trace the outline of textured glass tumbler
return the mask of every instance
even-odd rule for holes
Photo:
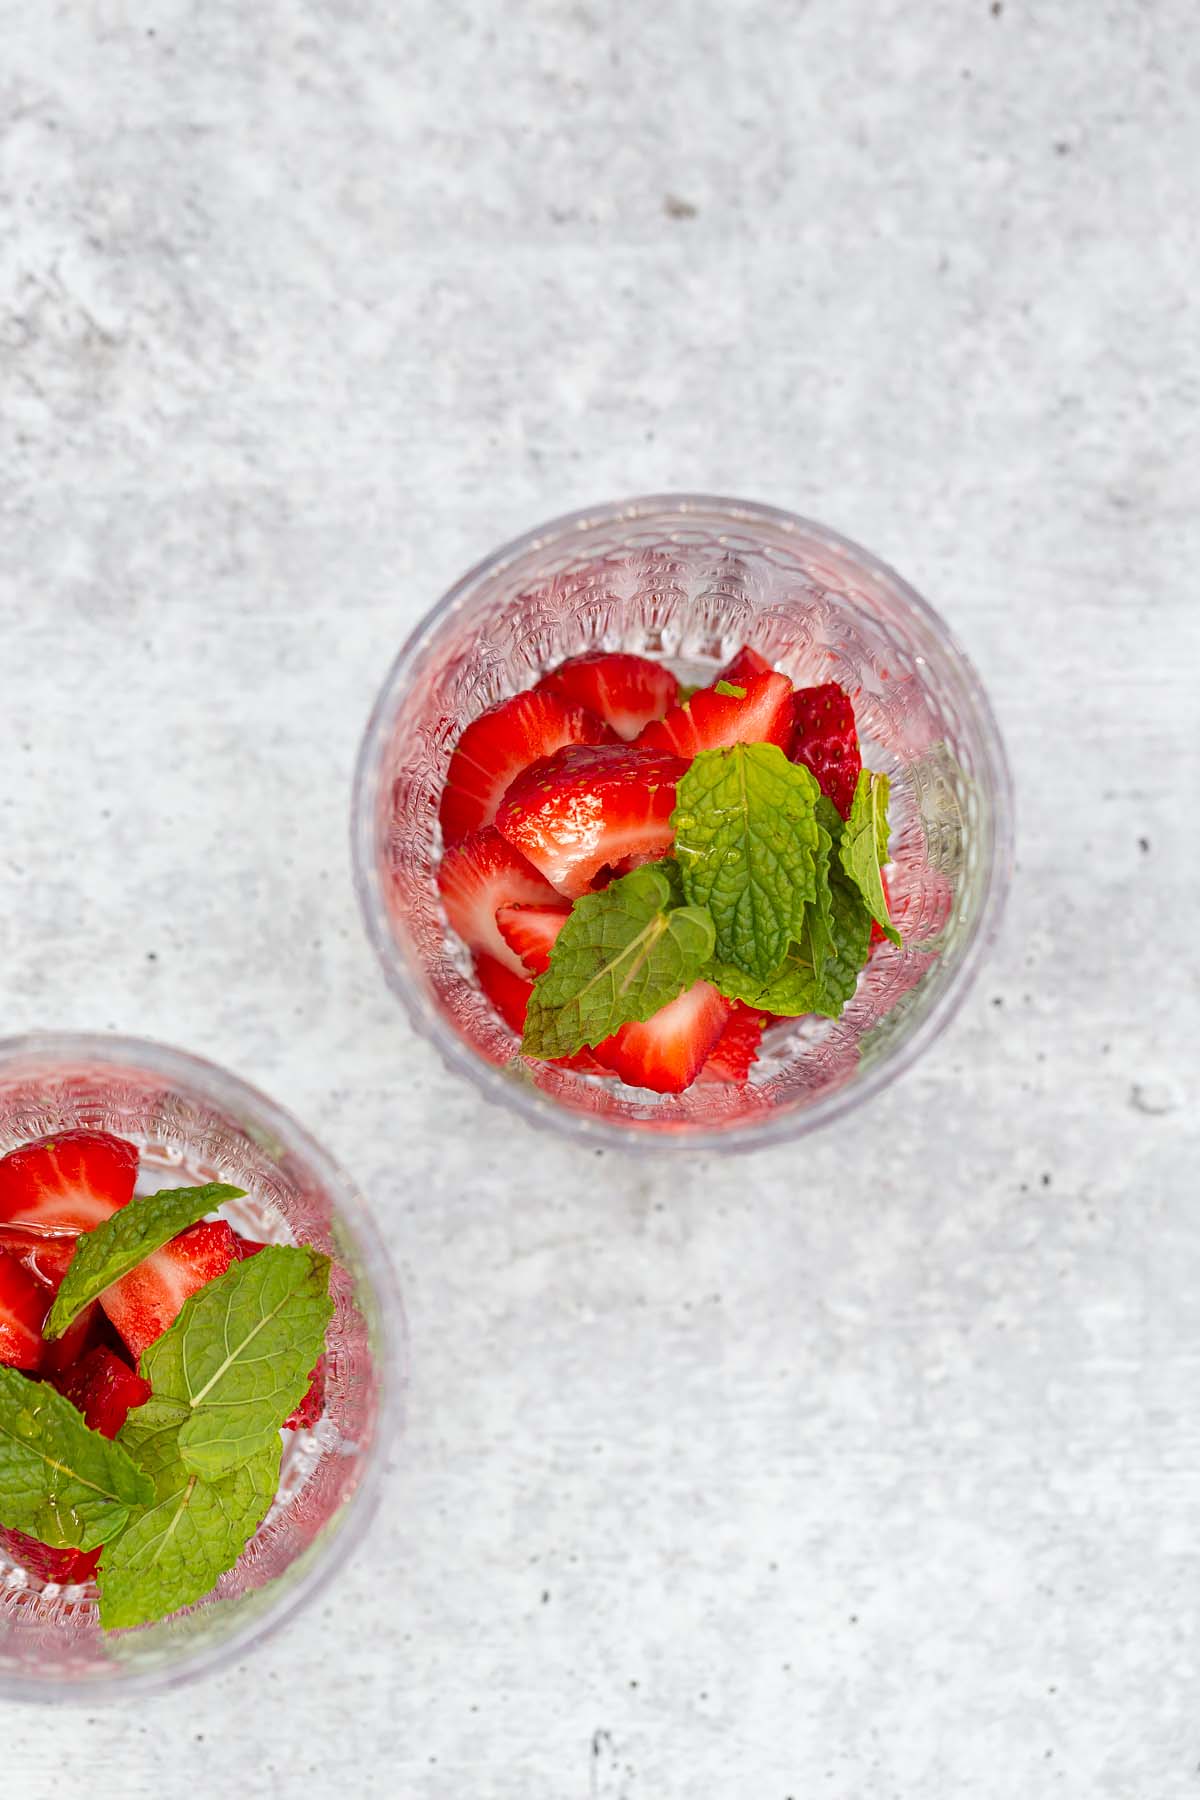
[[[292,1118],[256,1091],[211,1064],[157,1044],[101,1036],[46,1036],[0,1040],[0,1153],[52,1132],[78,1127],[101,1128],[137,1144],[142,1161],[138,1192],[221,1179],[245,1189],[248,1197],[223,1208],[229,1221],[257,1240],[308,1243],[333,1258],[330,1288],[336,1309],[327,1333],[326,1412],[313,1431],[286,1433],[280,1488],[272,1508],[235,1567],[220,1578],[212,1596],[162,1622],[107,1635],[99,1628],[94,1584],[65,1588],[30,1577],[0,1549],[0,1695],[22,1699],[100,1699],[173,1684],[243,1655],[328,1581],[360,1538],[377,1501],[387,1449],[398,1424],[404,1327],[383,1244],[359,1197],[325,1153]]]
[[[499,551],[464,577],[425,618],[396,660],[377,703],[360,753],[354,807],[356,873],[368,929],[389,980],[419,1030],[490,1098],[589,1140],[741,1148],[801,1133],[879,1090],[940,1033],[969,984],[997,920],[1008,877],[1011,799],[1004,753],[990,707],[974,670],[943,622],[901,578],[866,551],[821,526],[762,505],[698,496],[667,496],[594,509],[547,524]],[[707,682],[744,641],[801,686],[836,680],[852,694],[866,765],[891,778],[891,900],[904,947],[877,949],[840,1020],[793,1020],[771,1028],[748,1087],[699,1082],[679,1096],[658,1096],[526,1059],[472,978],[469,962],[448,936],[434,881],[441,850],[437,807],[451,752],[465,726],[487,707],[525,688],[562,659],[593,649],[621,649],[663,659],[687,682]]]

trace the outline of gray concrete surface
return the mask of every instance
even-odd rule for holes
[[[380,1524],[335,1593],[247,1666],[136,1710],[4,1711],[4,1792],[176,1800],[198,1793],[468,1800],[1174,1800],[1200,1793],[1200,1217],[1198,1213],[1197,794],[1200,55],[1191,0],[810,0],[810,4],[371,4],[0,3],[0,987],[4,1026],[108,1026],[176,1040],[247,1073],[300,1113],[353,1171],[389,1224],[413,1325],[412,1417]],[[657,1168],[535,1139],[448,1078],[382,990],[351,903],[345,814],[352,757],[375,688],[406,629],[468,561],[547,514],[617,494],[684,486],[756,496],[824,518],[887,555],[955,622],[996,697],[1019,783],[1019,872],[1005,932],[982,982],[936,1053],[849,1129],[748,1160]]]

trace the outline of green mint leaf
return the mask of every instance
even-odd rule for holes
[[[0,1523],[54,1546],[91,1550],[123,1531],[132,1509],[150,1500],[152,1484],[123,1447],[90,1430],[75,1407],[47,1383],[36,1383],[14,1369],[0,1366]]]
[[[714,690],[716,694],[740,699],[744,699],[746,694],[746,688],[720,679],[715,685]]]
[[[178,1428],[178,1455],[188,1470],[212,1482],[248,1461],[269,1444],[306,1391],[313,1366],[321,1352],[333,1306],[328,1294],[330,1259],[308,1247],[271,1246],[206,1284],[188,1299],[172,1326],[144,1351],[139,1369],[154,1391],[152,1414],[136,1431]]]
[[[277,1491],[282,1447],[278,1435],[244,1464],[214,1481],[206,1481],[186,1467],[178,1455],[173,1432],[144,1435],[142,1449],[153,1488],[147,1505],[137,1513],[121,1537],[105,1545],[98,1571],[101,1625],[108,1630],[130,1627],[162,1618],[204,1597],[237,1559],[269,1509]]]
[[[715,926],[715,958],[766,981],[779,966],[801,931],[805,909],[816,897],[816,856],[819,844],[815,808],[820,789],[808,768],[789,762],[778,746],[752,743],[698,754],[678,784],[673,824],[676,836],[675,850],[688,902],[709,909]]]
[[[200,1187],[168,1189],[146,1197],[136,1197],[80,1238],[42,1331],[45,1338],[58,1338],[87,1305],[163,1245],[224,1202],[244,1197],[244,1190],[217,1182]]]
[[[842,867],[859,892],[870,914],[894,945],[901,945],[901,937],[892,924],[880,874],[881,865],[888,861],[889,828],[887,819],[889,784],[887,776],[863,769],[859,775],[850,813],[841,837],[840,852]]]
[[[585,1045],[597,1045],[627,1022],[645,1020],[688,988],[714,949],[713,925],[707,911],[695,906],[674,906],[679,872],[666,863],[645,864],[598,893],[582,896],[576,902],[551,951],[549,967],[535,982],[528,1006],[522,1048],[528,1054],[544,1058],[566,1057]]]

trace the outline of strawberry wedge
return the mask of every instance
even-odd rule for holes
[[[496,817],[497,830],[560,892],[573,898],[585,891],[602,869],[632,855],[643,861],[666,853],[672,842],[671,816],[674,806],[676,784],[686,769],[682,760],[646,746],[568,747],[525,771],[511,786]],[[508,900],[536,898],[513,893]]]
[[[662,721],[649,724],[640,735],[636,744],[690,760],[700,753],[740,743],[773,743],[786,750],[792,739],[792,686],[786,677],[771,670],[751,676],[744,682],[744,696],[717,693],[714,687],[697,691],[684,705],[674,707]]]
[[[474,965],[481,988],[511,1031],[519,1038],[523,1034],[527,1008],[533,985],[529,978],[516,975],[506,967],[487,955],[475,954]],[[585,1047],[571,1056],[552,1060],[555,1066],[566,1068],[577,1072],[604,1075],[608,1072]]]
[[[845,819],[849,815],[858,778],[862,766],[854,711],[850,698],[838,684],[832,682],[795,692],[793,708],[793,732],[789,748],[790,759],[809,768],[825,795]]]
[[[565,902],[555,906],[542,906],[517,903],[501,906],[496,913],[497,925],[505,941],[534,976],[548,969],[551,950],[571,909]]]
[[[209,1281],[223,1274],[237,1257],[233,1231],[225,1221],[208,1221],[192,1226],[151,1255],[102,1294],[99,1303],[135,1359],[171,1325],[187,1299]]]
[[[464,731],[450,762],[439,813],[445,845],[452,846],[492,823],[506,789],[524,768],[567,744],[611,742],[614,734],[598,716],[554,694],[534,689],[503,701],[472,722]]]
[[[724,1030],[731,1012],[731,1003],[706,981],[699,980],[648,1020],[625,1025],[594,1049],[594,1058],[628,1084],[662,1093],[681,1093],[695,1080]]]
[[[498,907],[515,902],[542,904],[559,902],[561,896],[497,829],[488,826],[445,853],[438,874],[438,884],[448,921],[455,932],[471,950],[488,955],[516,975],[524,975],[524,966],[519,956],[508,947],[495,921]]]
[[[713,1049],[702,1067],[698,1078],[702,1083],[719,1082],[743,1085],[748,1078],[750,1069],[756,1061],[763,1031],[768,1015],[741,1002],[736,1002],[731,1015]]]
[[[85,1552],[76,1549],[51,1547],[13,1528],[0,1528],[0,1547],[28,1573],[44,1583],[65,1586],[81,1584],[91,1579],[97,1569],[102,1552],[101,1548]]]
[[[669,669],[644,657],[622,652],[592,652],[569,659],[539,681],[536,691],[556,696],[565,703],[581,706],[605,721],[621,740],[630,741],[652,720],[662,719],[678,699],[678,682]]]
[[[760,653],[748,645],[743,645],[732,659],[722,670],[716,679],[732,685],[745,686],[752,677],[765,673],[771,672],[772,666]]]
[[[82,1414],[87,1425],[107,1438],[114,1439],[123,1425],[130,1410],[145,1403],[151,1396],[151,1384],[142,1379],[112,1350],[103,1344],[93,1349],[72,1369],[57,1378],[53,1384]]]
[[[132,1199],[139,1157],[133,1145],[104,1132],[81,1129],[64,1132],[21,1146],[0,1159],[0,1224],[49,1233],[76,1233],[91,1229]]]
[[[43,1350],[41,1328],[52,1301],[52,1294],[35,1277],[18,1257],[8,1252],[0,1252],[0,1362],[11,1367],[31,1371],[39,1367]]]

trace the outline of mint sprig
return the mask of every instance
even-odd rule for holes
[[[664,865],[648,863],[600,891],[577,900],[551,951],[549,967],[535,981],[528,1007],[521,1049],[543,1059],[569,1056],[585,1045],[597,1045],[627,1022],[646,1020],[688,988],[714,950],[714,926],[707,909],[693,905],[676,906],[678,874]]]
[[[893,944],[901,946],[901,936],[892,923],[880,873],[881,866],[888,861],[889,846],[888,805],[890,784],[887,776],[863,769],[859,775],[851,808],[841,839],[840,858],[843,869],[858,890],[869,913]]]
[[[132,1512],[152,1499],[152,1483],[123,1447],[90,1429],[74,1406],[47,1383],[36,1383],[14,1369],[0,1366],[0,1523],[55,1547],[93,1549],[123,1530]]]
[[[819,844],[815,808],[821,790],[808,768],[790,762],[776,745],[740,744],[698,754],[678,784],[674,816],[675,848],[687,901],[710,912],[714,926],[716,958],[764,981],[778,968],[802,930],[806,908],[816,901],[816,861]]]
[[[269,1444],[308,1389],[310,1374],[322,1350],[334,1306],[328,1294],[330,1259],[307,1247],[269,1246],[250,1260],[237,1264],[190,1296],[172,1327],[144,1351],[139,1371],[151,1384],[156,1415],[165,1422],[174,1415],[180,1459],[189,1471],[214,1481],[250,1460]]]
[[[169,1189],[144,1197],[136,1197],[78,1239],[76,1249],[42,1329],[44,1338],[59,1338],[85,1307],[166,1243],[224,1202],[244,1197],[244,1190],[218,1182],[197,1187]]]

